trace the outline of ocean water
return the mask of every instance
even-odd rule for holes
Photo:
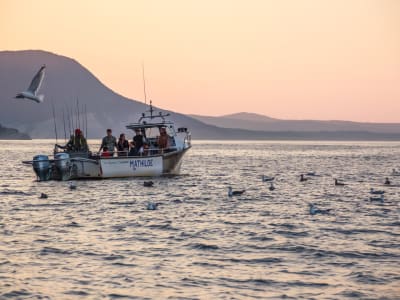
[[[196,142],[185,158],[180,176],[152,178],[155,184],[151,189],[143,187],[144,178],[76,181],[77,190],[69,190],[67,182],[36,182],[32,168],[21,164],[21,160],[30,160],[35,154],[52,152],[53,140],[0,141],[0,154],[3,160],[0,166],[0,299],[291,299],[400,299],[400,177],[390,176],[391,170],[400,167],[400,142]],[[386,191],[384,202],[370,201],[370,187]],[[329,214],[309,215],[308,203],[314,203],[319,209],[330,209]],[[261,174],[276,176],[274,192],[268,189],[269,184],[261,181]],[[241,196],[228,198],[227,186],[247,191]],[[146,210],[147,201],[160,202],[159,209],[152,211]],[[315,172],[306,182],[299,182],[299,174]],[[346,186],[334,186],[334,177],[346,182]],[[384,177],[390,177],[393,187],[383,186]],[[48,199],[39,199],[40,193],[48,193]]]

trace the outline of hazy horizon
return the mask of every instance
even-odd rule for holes
[[[0,32],[2,36],[1,50],[17,50],[40,49],[73,58],[91,71],[107,86],[121,95],[135,99],[143,99],[142,65],[144,61],[148,101],[152,99],[160,107],[187,114],[218,116],[242,112],[256,113],[279,119],[306,120],[341,120],[363,122],[400,123],[400,2],[392,0],[342,1],[255,1],[249,2],[224,0],[219,2],[204,1],[200,3],[189,1],[148,2],[122,1],[115,5],[106,2],[88,1],[81,3],[42,1],[1,1],[0,6]]]

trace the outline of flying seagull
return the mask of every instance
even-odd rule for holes
[[[36,74],[32,80],[28,89],[28,90],[17,94],[14,98],[27,99],[32,100],[38,103],[39,103],[43,102],[44,96],[45,95],[37,95],[37,93],[40,87],[43,80],[45,74],[45,70],[46,66],[44,65],[43,65]]]

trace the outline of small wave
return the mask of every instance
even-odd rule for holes
[[[10,261],[6,260],[2,261],[0,261],[0,266],[6,265],[12,263]]]
[[[68,295],[81,296],[89,296],[89,293],[85,292],[86,291],[76,290],[72,290],[64,292],[64,294]]]
[[[111,254],[111,255],[103,257],[104,260],[108,260],[109,261],[113,260],[124,259],[125,257],[121,255],[119,255]]]
[[[311,282],[295,281],[291,281],[293,282],[288,282],[286,283],[290,286],[307,287],[326,287],[330,285],[327,283]]]
[[[219,264],[215,264],[207,262],[193,262],[193,265],[196,265],[206,267],[224,268],[224,266]]]
[[[26,290],[24,289],[20,290],[17,290],[4,293],[1,298],[3,299],[10,298],[17,298],[31,296],[32,294]]]
[[[180,229],[178,229],[173,227],[169,224],[153,224],[148,226],[149,228],[158,229],[167,230],[171,230],[176,231]]]
[[[32,195],[32,194],[17,190],[6,189],[2,191],[0,191],[0,195],[21,195],[28,196]]]
[[[398,249],[400,248],[400,244],[398,243],[392,243],[388,241],[377,241],[375,240],[368,243],[368,245],[375,247],[377,247],[387,249]]]
[[[112,205],[120,205],[124,206],[137,204],[136,203],[135,199],[134,201],[123,201],[125,202],[113,201],[109,203]]]
[[[269,258],[265,258],[247,259],[243,259],[245,258],[240,259],[236,258],[224,259],[224,261],[229,261],[234,263],[251,264],[268,264],[279,263],[283,262],[283,260],[279,258],[273,258],[267,257]]]
[[[296,227],[297,226],[292,224],[286,223],[279,224],[271,223],[269,225],[277,227],[284,227],[290,229],[295,229]]]
[[[247,285],[260,285],[271,286],[276,285],[279,283],[277,281],[266,279],[238,279],[222,277],[220,280],[231,283],[238,284],[244,284],[246,287],[247,289]]]
[[[280,230],[277,230],[273,232],[280,235],[291,237],[292,238],[309,236],[309,233],[307,232],[296,232]]]
[[[370,258],[368,259],[375,258],[398,258],[399,255],[391,253],[385,253],[363,252],[355,251],[351,252],[347,251],[335,251],[323,250],[315,248],[308,248],[303,246],[297,245],[289,245],[285,247],[283,244],[278,246],[269,246],[270,249],[278,250],[284,252],[289,252],[304,253],[307,255],[311,255],[315,256],[319,258],[330,257],[340,257],[357,259]]]
[[[264,241],[271,241],[275,239],[270,237],[264,236],[253,236],[255,237],[250,237],[249,240]]]
[[[354,298],[361,299],[365,298],[365,294],[358,291],[343,291],[343,292],[338,295],[340,295],[350,298]]]
[[[365,274],[361,272],[356,272],[349,275],[356,281],[361,283],[370,284],[384,284],[388,281],[383,278],[380,278],[373,276],[370,274]]]
[[[112,226],[112,227],[115,231],[120,232],[125,231],[125,227],[127,226],[123,225],[114,225],[116,226]]]
[[[340,233],[345,235],[360,234],[371,234],[384,233],[388,233],[388,232],[380,230],[370,229],[349,229],[331,228],[327,228],[323,230],[330,231]]]
[[[204,250],[208,251],[206,250],[216,250],[220,248],[216,245],[206,244],[200,243],[196,243],[194,244],[190,244],[189,246],[194,249]]]
[[[65,250],[60,249],[51,247],[45,247],[40,251],[40,255],[58,254],[67,255],[73,254],[72,253],[72,252]]]

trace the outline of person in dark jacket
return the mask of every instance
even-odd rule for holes
[[[129,143],[127,139],[126,141],[125,134],[123,133],[121,133],[117,144],[118,154],[118,156],[127,156],[129,152]]]
[[[144,135],[143,137],[141,129],[137,128],[135,131],[136,134],[133,138],[132,146],[129,155],[132,156],[142,155],[144,150],[145,140]]]

